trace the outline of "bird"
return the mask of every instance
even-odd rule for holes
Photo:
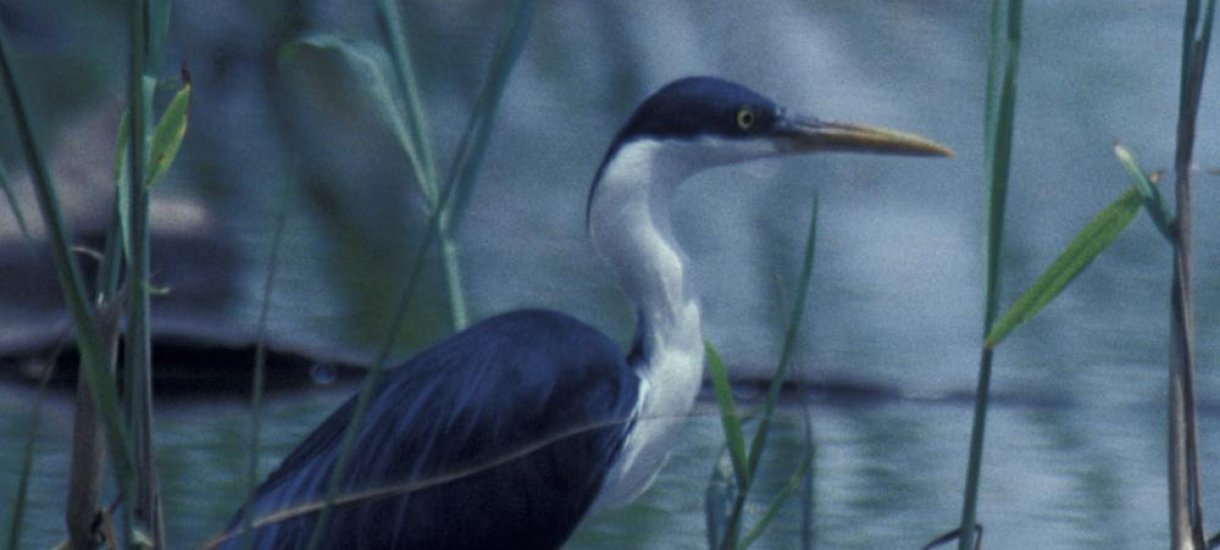
[[[495,315],[439,342],[386,373],[369,406],[340,483],[342,491],[319,534],[318,548],[399,549],[560,548],[588,513],[628,504],[650,486],[671,451],[702,386],[705,353],[699,301],[691,282],[688,260],[675,238],[668,205],[678,186],[700,171],[762,158],[835,151],[921,156],[952,156],[952,150],[926,138],[883,128],[833,122],[791,112],[741,84],[706,75],[673,80],[645,99],[617,132],[594,175],[584,210],[589,238],[634,307],[637,331],[626,353],[608,336],[568,314],[538,308]],[[254,492],[213,548],[239,548],[243,512],[253,511],[253,549],[305,548],[320,515],[315,507],[304,513],[283,513],[322,501],[355,407],[355,397],[342,405],[296,447]]]

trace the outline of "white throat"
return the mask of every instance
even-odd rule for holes
[[[624,504],[646,489],[672,449],[676,434],[690,412],[702,383],[704,354],[698,301],[688,282],[686,258],[674,239],[670,223],[668,199],[679,183],[694,172],[686,161],[695,144],[636,141],[624,144],[603,171],[589,209],[589,227],[595,247],[612,268],[625,292],[637,307],[639,338],[643,353],[636,370],[642,381],[632,430],[616,464],[605,482],[595,508]]]

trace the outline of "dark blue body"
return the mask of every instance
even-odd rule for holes
[[[417,484],[408,491],[337,506],[324,530],[321,548],[556,548],[565,542],[592,503],[631,426],[630,417],[638,396],[639,381],[614,343],[584,323],[555,311],[523,310],[489,319],[440,343],[386,374],[358,437],[344,483],[347,492]],[[253,506],[258,518],[294,505],[321,500],[354,406],[354,398],[343,405],[297,447],[258,489]],[[318,515],[308,514],[256,529],[256,548],[303,548]],[[221,547],[238,548],[237,536]],[[240,511],[229,528],[240,526]]]

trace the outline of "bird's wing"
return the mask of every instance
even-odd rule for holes
[[[370,407],[351,455],[343,486],[349,495],[362,492],[368,497],[334,508],[326,539],[346,547],[498,547],[509,541],[539,548],[561,545],[593,501],[623,439],[638,392],[638,381],[614,343],[583,323],[560,313],[529,310],[497,316],[439,343],[388,374]],[[291,453],[260,488],[254,501],[256,517],[321,500],[354,408],[353,399],[342,406]],[[310,513],[259,530],[260,547],[295,547],[308,537],[315,516]]]

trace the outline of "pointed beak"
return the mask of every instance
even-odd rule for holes
[[[778,120],[775,129],[781,151],[788,153],[808,153],[828,151],[861,152],[910,156],[953,156],[953,150],[940,144],[916,135],[883,128],[824,121],[812,118],[787,115]]]

